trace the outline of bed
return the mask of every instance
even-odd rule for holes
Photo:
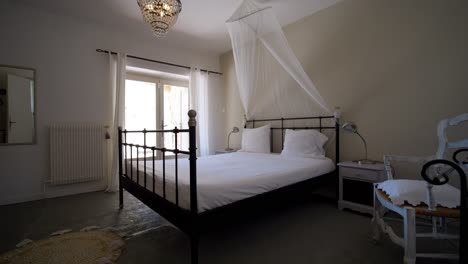
[[[202,157],[197,160],[198,166],[197,188],[198,212],[201,213],[270,191],[299,182],[332,172],[335,168],[333,161],[328,158],[321,159],[317,158],[285,157],[278,154],[253,153],[245,152],[235,152],[227,154]],[[157,195],[162,196],[186,210],[190,210],[190,186],[189,159],[180,157],[178,163],[179,168],[178,181],[178,197],[176,197],[175,178],[175,160],[167,160],[165,165],[167,173],[165,179],[167,184],[163,184],[163,164],[161,160],[155,161],[154,167],[155,175],[146,173],[146,187],[149,191],[153,191],[153,186]],[[153,172],[153,162],[138,161],[138,165],[134,162],[127,161],[133,170],[133,175],[145,175],[144,171]],[[140,179],[140,181],[144,184],[144,179]],[[137,174],[137,166],[139,171]]]
[[[192,110],[189,113],[189,129],[130,131],[119,129],[119,199],[122,209],[124,189],[154,210],[189,236],[191,243],[191,263],[198,264],[198,244],[200,233],[216,224],[227,224],[234,217],[249,217],[252,213],[281,204],[295,203],[296,199],[309,194],[312,188],[330,183],[337,189],[338,172],[335,165],[339,162],[339,126],[334,116],[327,116],[250,120],[245,123],[254,129],[256,125],[267,122],[279,124],[271,129],[280,133],[271,133],[271,142],[275,135],[280,137],[280,147],[283,147],[284,131],[288,129],[334,131],[334,160],[325,157],[321,158],[287,157],[277,154],[240,152],[197,158],[196,137],[196,112]],[[189,150],[179,150],[176,139],[174,150],[145,145],[147,136],[156,133],[189,133]],[[126,141],[128,133],[139,133],[144,139],[144,145],[133,144]],[[305,121],[317,121],[315,126],[287,126],[288,122]],[[325,121],[333,125],[324,125]]]

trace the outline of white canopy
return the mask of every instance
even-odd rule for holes
[[[263,7],[251,0],[244,0],[240,6],[226,23],[231,39],[241,101],[247,117],[271,117],[275,115],[284,117],[296,115],[308,115],[312,112],[317,111],[317,104],[321,111],[330,114],[331,110],[318,91],[296,57],[291,49],[279,23],[271,7]]]

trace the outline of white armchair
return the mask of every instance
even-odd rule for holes
[[[449,149],[468,148],[468,139],[449,142],[446,135],[446,131],[449,126],[454,126],[468,120],[468,113],[449,119],[445,119],[439,122],[437,133],[439,146],[436,155],[427,157],[384,155],[384,164],[388,180],[382,183],[375,184],[374,193],[374,216],[372,220],[375,241],[379,239],[382,233],[387,234],[393,242],[404,248],[404,263],[415,263],[417,257],[434,258],[457,259],[458,255],[454,254],[432,253],[416,253],[416,238],[423,237],[430,237],[434,239],[459,239],[459,234],[447,234],[445,226],[446,218],[460,218],[460,208],[455,205],[460,206],[460,193],[458,189],[445,183],[452,177],[466,177],[464,172],[457,164],[443,159]],[[395,180],[395,170],[393,165],[398,162],[413,163],[420,163],[422,168],[421,174],[427,182],[417,176],[418,180],[407,181],[403,180]],[[404,237],[399,237],[385,221],[385,213],[392,210],[403,218],[404,228]],[[429,217],[432,221],[432,232],[426,233],[416,233],[416,216]],[[466,171],[468,167],[463,161],[457,161]],[[395,195],[389,195],[393,190]]]
[[[395,179],[394,174],[394,169],[392,165],[392,163],[398,162],[399,163],[416,163],[421,165],[425,163],[435,159],[435,156],[413,156],[393,155],[384,155],[384,165],[387,176],[387,180],[393,180]],[[432,185],[428,184],[427,185],[427,195],[426,204],[429,205],[429,208],[433,208],[434,203],[433,199],[432,190]]]

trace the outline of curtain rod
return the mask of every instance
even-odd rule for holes
[[[176,64],[167,62],[150,59],[136,56],[131,55],[127,55],[127,57],[145,61],[153,62],[155,63],[167,65],[177,67],[188,69],[191,69],[191,67],[183,65]],[[96,52],[107,53],[109,53],[116,56],[117,52],[100,49],[96,49]],[[200,69],[200,71],[210,73],[221,75],[223,75],[223,74],[219,72],[211,71],[203,69]]]

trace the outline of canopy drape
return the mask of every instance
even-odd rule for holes
[[[294,54],[272,9],[267,7],[263,7],[251,0],[245,0],[226,23],[231,39],[240,98],[247,117],[254,117],[280,115],[284,117],[294,115],[306,115],[317,109],[328,114],[332,112]]]

